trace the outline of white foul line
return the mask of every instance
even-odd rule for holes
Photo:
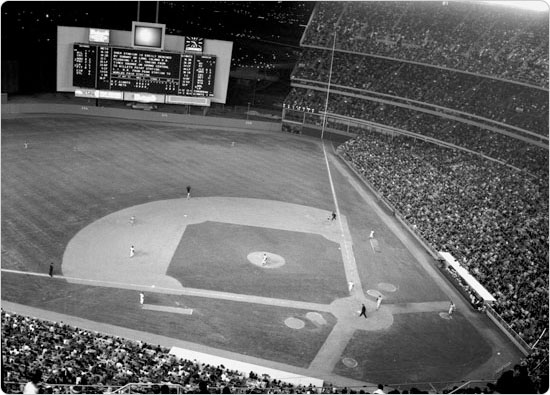
[[[129,289],[157,293],[165,293],[175,295],[181,295],[203,297],[207,298],[257,304],[298,309],[305,309],[313,311],[331,312],[331,306],[317,303],[301,301],[296,301],[288,299],[281,299],[251,295],[233,293],[202,289],[188,288],[184,287],[179,289],[173,288],[149,286],[141,284],[125,283],[113,281],[100,280],[72,277],[59,275],[55,275],[54,278],[69,280],[78,283],[97,286],[114,287],[122,289]],[[49,277],[48,274],[7,269],[1,269],[2,272],[6,272],[18,274],[45,277]]]
[[[353,280],[355,286],[356,292],[358,292],[362,295],[363,292],[356,266],[355,261],[349,251],[348,244],[345,238],[344,226],[343,225],[340,213],[338,202],[336,195],[329,164],[328,158],[325,147],[324,141],[321,141],[322,146],[325,160],[331,189],[339,224],[344,246],[345,256],[345,261],[348,262],[348,265],[344,264],[345,269],[347,268],[353,270],[346,270],[346,276],[348,281]],[[353,277],[355,278],[348,278]]]

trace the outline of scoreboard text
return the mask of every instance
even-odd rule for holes
[[[75,43],[73,49],[73,85],[82,88],[92,88],[102,90],[109,90],[139,92],[146,92],[169,95],[210,97],[214,95],[214,84],[216,56],[206,55],[151,51],[138,49]]]

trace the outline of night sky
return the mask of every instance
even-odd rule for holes
[[[200,36],[205,38],[234,41],[232,70],[241,67],[255,67],[265,72],[276,72],[278,65],[297,61],[299,41],[313,9],[315,2],[270,2],[196,2],[177,1],[173,2],[159,2],[158,23],[166,24],[166,34]],[[101,28],[131,31],[132,21],[138,20],[138,2],[117,1],[87,2],[44,2],[8,1],[2,4],[2,31],[1,42],[3,83],[6,77],[17,73],[19,93],[55,92],[56,44],[56,30],[58,25]],[[155,22],[157,2],[139,2],[139,21]]]

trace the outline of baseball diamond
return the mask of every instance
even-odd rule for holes
[[[448,380],[488,377],[517,353],[491,328],[486,318],[472,311],[459,298],[452,320],[446,318],[449,296],[457,293],[437,272],[427,254],[409,237],[339,160],[331,146],[311,139],[277,133],[187,129],[162,124],[66,116],[52,117],[44,116],[4,120],[2,138],[2,303],[5,308],[43,318],[51,317],[80,327],[256,364],[348,386],[372,385],[377,382]],[[376,228],[377,251],[372,248],[368,234]],[[58,263],[50,279],[45,262]],[[193,185],[193,196],[187,199],[185,186]],[[368,318],[358,317],[363,303]],[[23,141],[31,141],[30,148],[23,150]],[[144,294],[144,305],[139,304],[139,292]],[[328,219],[335,209],[338,214],[335,220]],[[377,310],[377,295],[384,297]]]

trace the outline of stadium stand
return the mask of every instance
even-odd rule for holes
[[[534,344],[544,332],[548,322],[548,184],[537,179],[530,179],[506,167],[471,154],[403,136],[384,136],[378,132],[366,132],[341,146],[344,155],[360,172],[435,249],[451,252],[497,299],[494,308],[515,331],[529,344]],[[544,337],[526,363],[532,368],[548,357],[548,338]]]
[[[262,393],[268,390],[272,393],[302,393],[313,392],[312,388],[293,385],[275,380],[255,372],[245,373],[234,371],[221,366],[212,366],[196,361],[181,359],[169,354],[168,349],[143,342],[105,335],[95,332],[79,329],[63,323],[50,322],[6,312],[2,309],[2,384],[11,383],[8,393],[20,393],[28,379],[38,371],[42,371],[42,380],[38,383],[45,393],[56,393],[67,384],[71,385],[71,393],[109,393],[129,383],[156,384],[160,386],[164,384],[180,384],[187,393],[218,393],[258,391]],[[137,386],[131,393],[140,393]]]
[[[531,144],[521,139],[449,118],[422,112],[412,109],[341,94],[331,93],[327,113],[338,114],[357,119],[367,120],[376,123],[402,129],[471,150],[505,162],[530,173],[545,175],[548,169],[548,150],[539,146]],[[298,88],[294,87],[285,100],[285,106],[291,109],[319,113],[323,111],[327,93],[312,89]],[[322,118],[318,117],[317,125],[321,125]]]
[[[72,394],[99,393],[117,393],[124,384],[132,383],[130,393],[258,393],[285,394],[340,393],[359,394],[368,393],[364,389],[340,388],[327,383],[321,388],[313,386],[299,386],[271,379],[266,375],[255,372],[244,373],[228,369],[222,365],[214,366],[179,358],[169,354],[167,349],[142,342],[115,337],[80,329],[63,323],[50,322],[1,311],[3,336],[2,341],[2,390],[6,393],[23,393],[27,382],[31,379],[41,393],[68,393]],[[528,392],[534,388],[524,363],[504,372],[496,385],[488,382],[482,390],[479,386],[460,389],[455,386],[441,391],[445,393],[493,393],[497,390],[501,393]],[[415,388],[398,390],[385,387],[388,393],[429,393]]]
[[[285,100],[283,121],[287,131],[300,131],[304,127],[355,137],[340,146],[339,152],[434,251],[449,251],[497,300],[492,309],[528,346],[529,353],[521,368],[503,375],[499,384],[501,390],[512,377],[525,376],[526,369],[542,389],[548,386],[548,84],[548,13],[502,8],[477,3],[437,2],[375,2],[318,2],[302,39],[303,55],[292,73],[292,90]],[[483,308],[477,299],[464,286],[474,308]]]
[[[484,77],[416,64],[356,54],[337,52],[334,58],[333,66],[332,85],[358,89],[363,93],[380,93],[388,96],[418,101],[464,112],[495,121],[500,122],[543,135],[547,135],[548,127],[548,118],[543,115],[548,113],[547,92],[545,90]],[[328,81],[331,57],[330,50],[306,49],[293,74],[294,80]]]
[[[302,112],[296,119],[320,127],[327,98],[329,71],[332,63],[332,78],[327,113],[386,126],[386,133],[334,122],[328,126],[358,136],[339,146],[339,152],[399,212],[410,226],[436,250],[450,251],[497,299],[492,308],[531,347],[530,354],[511,370],[503,372],[496,384],[467,390],[449,389],[443,392],[474,393],[545,393],[548,389],[548,230],[548,13],[535,17],[526,11],[511,11],[473,3],[413,2],[319,2],[302,38],[303,56],[293,73],[293,89],[283,104],[288,118]],[[179,384],[189,393],[365,393],[361,390],[334,387],[328,384],[324,388],[298,387],[253,372],[244,373],[174,357],[163,347],[75,328],[63,323],[49,322],[2,311],[2,382],[4,392],[21,393],[27,381],[40,370],[39,388],[45,393],[60,393],[63,385],[70,384],[72,393],[107,393],[128,383],[154,384],[160,393],[162,385]],[[337,49],[333,65],[331,60],[334,31]],[[400,134],[408,131],[431,141]],[[400,393],[423,393],[414,387]]]
[[[332,47],[333,32],[336,31],[336,48],[357,53],[376,55],[411,61],[521,82],[548,89],[548,13],[535,13],[531,11],[496,7],[479,3],[443,2],[375,2],[340,2],[336,4],[321,3],[302,39],[302,46]]]

